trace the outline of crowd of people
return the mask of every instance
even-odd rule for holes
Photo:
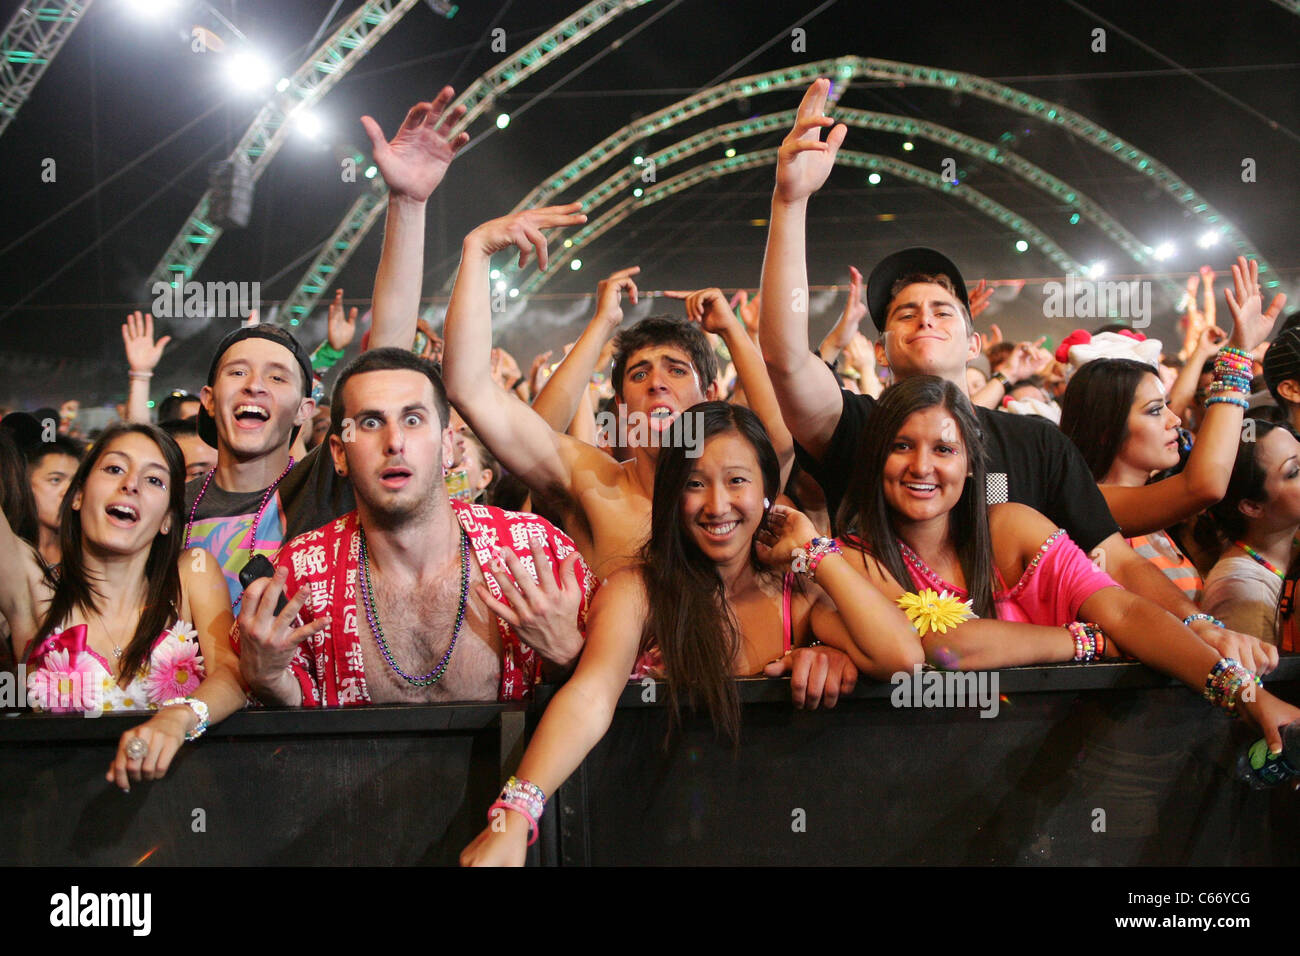
[[[243,706],[340,706],[527,698],[538,680],[562,683],[464,863],[521,863],[547,799],[603,736],[628,680],[665,680],[673,717],[686,707],[706,713],[725,740],[741,734],[736,677],[788,675],[795,707],[832,707],[861,680],[883,681],[919,666],[964,670],[1135,658],[1258,726],[1274,751],[1300,711],[1262,688],[1281,651],[1295,651],[1292,586],[1300,573],[1300,316],[1278,323],[1285,299],[1264,302],[1254,262],[1236,260],[1219,322],[1212,269],[1191,278],[1179,351],[1120,324],[1072,333],[1056,351],[975,331],[994,289],[983,281],[969,288],[955,262],[928,247],[902,250],[850,278],[849,298],[831,332],[814,348],[809,336],[806,209],[831,172],[847,129],[824,114],[830,84],[809,87],[778,156],[761,287],[753,298],[709,288],[670,293],[683,310],[625,324],[623,302],[638,303],[637,266],[601,281],[591,322],[556,364],[542,352],[527,372],[493,341],[490,259],[505,251],[547,265],[549,244],[586,220],[578,204],[531,209],[485,222],[467,235],[442,334],[418,320],[427,203],[465,142],[450,88],[412,109],[391,142],[370,118],[363,120],[389,193],[384,243],[362,353],[335,373],[328,401],[322,381],[353,343],[359,319],[336,292],[325,341],[312,351],[275,324],[242,324],[219,343],[202,387],[161,400],[153,425],[148,387],[169,343],[140,312],[122,326],[129,379],[122,420],[79,442],[75,408],[8,413],[0,427],[0,598],[6,650],[38,711],[149,711],[150,719],[123,734],[106,776],[119,787],[162,777],[184,743]]]

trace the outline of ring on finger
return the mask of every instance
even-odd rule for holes
[[[125,752],[128,758],[135,760],[143,759],[149,752],[149,744],[142,737],[134,736],[126,744]]]

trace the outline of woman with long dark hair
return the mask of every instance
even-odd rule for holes
[[[493,823],[462,853],[462,863],[523,863],[527,842],[549,794],[566,779],[607,731],[616,702],[639,655],[643,665],[663,669],[674,719],[683,700],[708,711],[721,734],[735,741],[741,719],[734,678],[764,673],[767,665],[816,638],[843,651],[860,670],[881,681],[922,661],[908,618],[860,579],[799,512],[769,506],[779,489],[778,459],[757,416],[746,408],[708,401],[685,410],[671,429],[656,466],[651,531],[639,565],[616,572],[600,587],[589,610],[586,646],[575,673],[551,701],[518,769],[493,809]],[[833,663],[823,647],[802,651],[814,670],[811,688]],[[849,682],[826,681],[826,705],[852,687]],[[780,529],[758,545],[754,538],[770,514]],[[771,569],[792,563],[808,575],[802,582]],[[693,414],[701,427],[684,431],[682,421]],[[694,449],[685,440],[691,435],[702,436]]]
[[[47,572],[35,551],[15,536],[7,521],[0,523],[0,608],[11,625],[16,652],[27,665],[26,691],[32,708],[58,712],[159,711],[153,718],[123,735],[107,778],[127,790],[130,780],[161,778],[181,744],[243,705],[245,699],[228,636],[233,621],[224,579],[214,557],[198,548],[182,555],[184,460],[174,440],[153,426],[121,423],[109,427],[85,456],[69,484],[60,516],[61,567],[57,577]]]
[[[1122,651],[1212,697],[1228,710],[1244,709],[1280,750],[1277,727],[1300,717],[1300,711],[1253,687],[1255,676],[1235,660],[1223,657],[1160,607],[1118,587],[1062,531],[1033,509],[1011,502],[987,508],[979,429],[967,397],[953,384],[933,376],[917,376],[886,390],[863,436],[855,483],[840,514],[854,566],[888,598],[919,610],[918,619],[930,616],[923,592],[949,593],[943,629],[917,638],[932,664],[951,669],[985,669],[1039,663],[1098,660]],[[978,620],[966,620],[955,601],[968,601]]]
[[[1086,363],[1074,373],[1065,392],[1060,427],[1081,451],[1117,523],[1136,552],[1159,567],[1195,603],[1200,598],[1201,582],[1195,567],[1166,530],[1198,514],[1224,497],[1250,393],[1251,350],[1267,337],[1286,298],[1276,297],[1267,313],[1263,312],[1256,264],[1240,258],[1233,268],[1236,289],[1227,291],[1226,298],[1234,329],[1214,359],[1214,376],[1206,403],[1206,413],[1184,467],[1159,481],[1149,481],[1155,473],[1178,467],[1180,460],[1179,416],[1169,407],[1168,396],[1155,367],[1127,359],[1099,359]]]
[[[1286,572],[1300,557],[1295,538],[1300,530],[1300,443],[1288,427],[1253,418],[1243,430],[1225,495],[1195,527],[1200,544],[1219,558],[1207,577],[1203,603],[1207,612],[1223,620],[1226,627],[1279,645],[1278,608]]]

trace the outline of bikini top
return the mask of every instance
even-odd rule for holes
[[[192,695],[206,675],[196,629],[188,622],[179,620],[159,635],[152,646],[147,664],[123,687],[118,682],[115,667],[87,644],[88,625],[82,624],[53,632],[29,653],[26,663],[26,686],[28,701],[33,710],[58,713],[156,710],[164,700]]]

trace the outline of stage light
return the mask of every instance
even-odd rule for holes
[[[633,190],[633,194],[635,198],[640,198],[643,194],[643,190],[639,187],[638,187]]]
[[[498,280],[495,285],[496,291],[500,292],[506,290],[508,284],[503,280]]]
[[[580,270],[582,266],[582,261],[576,258],[570,261],[570,266],[571,270],[576,271]]]
[[[495,268],[490,271],[489,276],[491,280],[498,280],[501,276],[501,271]]]
[[[509,298],[517,298],[519,294],[519,288],[511,288],[509,292]]]
[[[1071,215],[1069,219],[1069,224],[1074,225],[1078,224],[1080,220],[1080,215],[1076,212]]]
[[[372,165],[367,167],[364,174],[367,179],[374,179],[378,172],[377,166]]]
[[[633,165],[639,166],[643,164],[644,160],[642,156],[638,155],[633,157],[632,161]]]
[[[175,9],[177,5],[177,0],[124,0],[124,6],[136,15],[155,16],[169,12]]]
[[[290,79],[286,77],[282,77],[276,84],[275,87],[276,91],[282,93],[288,89],[291,83]]]
[[[570,248],[573,244],[573,240],[566,238],[563,243],[563,248]]]
[[[1028,251],[1029,245],[1026,240],[1020,239],[1015,242],[1015,250],[1019,253],[1023,253]]]
[[[324,130],[324,123],[317,114],[303,109],[293,116],[297,129],[310,139],[317,139]]]
[[[905,141],[902,145],[902,149],[909,152],[914,150],[914,144],[910,141]]]
[[[1221,238],[1221,233],[1217,230],[1209,230],[1202,234],[1198,239],[1197,243],[1200,248],[1207,249],[1217,245]]]
[[[247,92],[258,91],[270,85],[273,74],[270,65],[263,57],[249,50],[241,50],[232,54],[226,61],[225,72],[229,81],[236,89]]]
[[[496,118],[495,124],[498,129],[504,129],[510,124],[510,116],[506,113],[500,113]]]
[[[1091,279],[1097,279],[1106,273],[1106,263],[1103,261],[1095,261],[1087,268],[1087,276]]]
[[[724,154],[726,158],[733,158],[736,156],[736,152],[735,148],[728,148]]]
[[[1171,258],[1175,255],[1177,250],[1175,245],[1172,242],[1166,241],[1159,244],[1154,248],[1153,253],[1154,258],[1158,261],[1165,261]]]
[[[868,183],[873,186],[880,184],[882,178],[879,173],[873,172],[868,176]]]

